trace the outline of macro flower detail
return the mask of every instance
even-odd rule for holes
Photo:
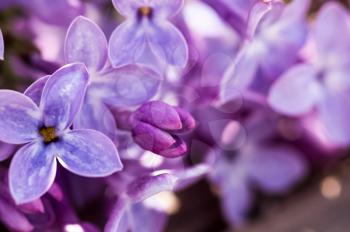
[[[93,22],[87,18],[79,15],[71,24],[66,35],[64,50],[65,59],[66,63],[80,62],[86,64],[90,78],[86,95],[83,102],[81,110],[75,118],[74,124],[75,128],[90,129],[97,130],[105,134],[115,141],[116,134],[116,127],[114,117],[109,107],[124,107],[138,105],[151,99],[156,93],[161,83],[162,79],[159,74],[144,66],[132,64],[117,68],[110,67],[108,64],[107,49],[107,40],[101,29]],[[34,101],[40,99],[43,88],[49,76],[46,76],[39,79],[35,82],[26,90],[25,94],[30,96]]]
[[[9,181],[10,191],[17,204],[21,204],[35,200],[47,192],[54,180],[56,172],[56,158],[63,167],[76,174],[89,177],[107,176],[121,169],[122,165],[115,146],[109,138],[97,131],[85,129],[75,130],[70,129],[76,115],[80,109],[84,98],[89,78],[84,64],[71,64],[61,68],[48,78],[43,90],[39,107],[27,96],[11,90],[0,90],[0,129],[0,140],[12,144],[26,144],[17,151],[12,160],[9,171]]]
[[[172,158],[180,156],[186,153],[187,149],[187,146],[183,139],[178,134],[189,132],[195,127],[195,121],[189,113],[177,107],[173,107],[160,101],[153,101],[144,104],[132,114],[130,118],[131,130],[133,135],[134,141],[144,149],[148,150],[165,157]]]
[[[257,2],[252,9],[248,21],[248,25],[246,33],[246,39],[232,64],[227,70],[221,82],[221,90],[220,94],[223,102],[227,102],[236,96],[232,96],[232,91],[239,90],[243,95],[246,90],[251,89],[264,94],[266,93],[266,86],[270,85],[272,80],[278,78],[280,74],[296,63],[298,58],[298,53],[306,41],[307,35],[307,26],[306,15],[309,8],[310,0],[295,0],[288,4],[277,1]]]
[[[170,65],[185,67],[188,60],[188,47],[185,38],[177,28],[173,24],[168,21],[169,17],[176,15],[183,5],[183,0],[176,0],[172,1],[162,0],[150,0],[152,1],[136,0],[129,1],[125,0],[113,0],[113,3],[118,12],[128,19],[116,28],[112,34],[109,43],[109,55],[112,65],[116,67],[131,63],[135,63],[145,50],[149,48],[159,59]]]
[[[313,33],[315,39],[316,51],[318,55],[316,61],[296,65],[282,75],[282,77],[273,84],[269,94],[268,101],[272,108],[281,113],[292,116],[298,116],[307,114],[315,111],[323,126],[325,135],[331,143],[339,146],[348,145],[350,142],[350,127],[348,121],[350,114],[349,106],[347,107],[350,98],[349,91],[350,86],[348,81],[350,58],[348,52],[350,48],[349,42],[350,38],[350,17],[348,12],[339,4],[333,2],[329,2],[324,5],[317,16]],[[340,33],[335,37],[330,35],[335,33]]]

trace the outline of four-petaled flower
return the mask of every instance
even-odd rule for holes
[[[105,134],[113,140],[115,140],[117,130],[115,120],[109,107],[124,107],[138,105],[151,99],[156,93],[161,83],[161,76],[150,69],[143,66],[132,64],[117,68],[110,67],[108,64],[107,53],[108,47],[106,38],[99,26],[87,18],[79,15],[71,24],[67,32],[64,49],[65,61],[68,63],[80,62],[85,64],[89,73],[90,79],[81,110],[75,118],[74,123],[74,128],[89,129],[97,130]],[[43,77],[34,83],[27,89],[26,94],[36,99],[40,99],[42,90],[48,77]]]
[[[109,43],[109,54],[112,65],[116,67],[127,64],[134,63],[141,56],[143,51],[148,48],[161,60],[171,65],[183,67],[187,64],[188,56],[188,48],[185,39],[179,30],[166,19],[177,14],[183,4],[183,0],[113,0],[114,6],[124,16],[128,19],[115,29],[111,36]]]
[[[0,140],[12,144],[26,144],[16,152],[12,160],[9,171],[9,185],[12,196],[18,204],[29,202],[42,196],[50,187],[54,180],[57,166],[56,159],[68,170],[79,175],[90,177],[96,177],[107,176],[123,168],[115,146],[109,138],[98,131],[87,129],[70,129],[74,119],[80,109],[84,98],[89,79],[85,65],[77,63],[64,66],[49,77],[43,89],[39,107],[26,95],[10,90],[0,90]]]
[[[350,126],[349,122],[350,114],[350,110],[349,106],[350,96],[349,92],[350,86],[349,78],[350,50],[350,17],[347,11],[339,4],[333,2],[329,2],[323,6],[316,20],[313,34],[318,55],[315,63],[303,64],[299,64],[293,67],[284,74],[279,80],[275,82],[270,91],[268,102],[278,112],[292,116],[300,116],[315,111],[323,125],[324,133],[329,141],[334,145],[338,146],[342,146],[350,144]]]

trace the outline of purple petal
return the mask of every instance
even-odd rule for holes
[[[243,224],[245,220],[248,211],[251,205],[252,201],[252,196],[247,186],[243,180],[242,182],[232,183],[223,190],[222,197],[223,198],[222,205],[226,218],[231,225]]]
[[[125,212],[127,208],[128,204],[127,200],[123,198],[118,198],[117,202],[115,204],[105,227],[105,232],[127,232],[129,227],[126,213]]]
[[[19,150],[17,152],[12,159],[9,171],[9,185],[11,194],[17,204],[23,204],[37,199],[47,192],[55,179],[56,171],[56,160],[51,146],[45,146],[40,143],[31,143],[26,145]]]
[[[271,107],[277,111],[288,115],[295,116],[304,114],[310,112],[315,105],[320,99],[322,92],[321,87],[317,79],[317,73],[312,66],[306,65],[299,65],[287,71],[280,79],[278,79],[272,86],[268,97],[268,101]]]
[[[249,87],[253,81],[258,67],[259,55],[255,49],[251,46],[247,45],[242,49],[235,59],[232,65],[227,69],[221,82],[221,86],[220,97],[222,102],[225,103],[230,101],[237,97],[237,91],[241,91],[241,92]]]
[[[4,58],[4,42],[3,35],[0,29],[0,60],[3,60]]]
[[[0,140],[7,143],[14,144],[22,144],[30,141],[38,137],[38,129],[40,125],[40,112],[38,108],[33,101],[24,95],[14,91],[8,90],[0,90]]]
[[[338,3],[332,1],[324,4],[320,11],[318,15],[315,23],[314,34],[318,51],[320,55],[320,59],[325,61],[325,65],[332,61],[333,55],[339,54],[337,55],[343,54],[349,58],[348,50],[350,49],[350,43],[349,45],[350,38],[349,15],[346,9]]]
[[[98,96],[103,99],[106,104],[117,107],[123,106],[127,106],[138,105],[145,102],[149,100],[156,94],[161,82],[161,77],[155,72],[145,67],[133,65],[128,65],[117,69],[114,69],[107,73],[96,81],[94,82],[92,87],[94,92],[94,96]]]
[[[33,83],[25,90],[24,94],[30,98],[38,105],[40,105],[40,102],[43,90],[45,86],[47,81],[47,80],[52,76],[48,75],[39,79]]]
[[[25,215],[18,210],[15,206],[4,199],[0,197],[0,218],[1,222],[5,224],[7,228],[11,229],[13,231],[29,232],[33,230],[33,227],[28,220]]]
[[[160,232],[164,231],[167,220],[168,215],[166,213],[159,210],[154,209],[148,206],[141,202],[140,203],[134,204],[132,205],[130,214],[132,223],[131,227],[133,231],[152,232]]]
[[[69,127],[72,123],[76,114],[80,110],[85,94],[89,77],[85,65],[81,64],[71,64],[63,67],[54,73],[48,80],[44,88],[40,105],[44,113],[44,122],[46,127],[55,127],[61,130]]]
[[[174,187],[177,180],[177,178],[173,175],[165,173],[166,174],[161,174],[153,176],[145,176],[138,178],[129,185],[127,191],[128,196],[132,199],[133,202],[139,202],[144,200],[158,193],[165,191],[172,191]]]
[[[186,41],[184,37],[178,29],[170,23],[166,21],[157,21],[157,23],[152,24],[147,32],[147,37],[149,42],[149,46],[158,58],[165,61],[169,64],[181,67],[185,67],[187,64],[189,56],[188,46]]]
[[[82,16],[79,16],[72,22],[67,32],[65,43],[64,51],[66,63],[70,63],[77,62],[84,63],[89,69],[96,70],[101,70],[106,63],[107,59],[107,40],[103,32],[97,24],[93,22],[89,19]]]
[[[324,98],[321,102],[319,106],[320,119],[325,128],[325,132],[327,137],[333,143],[337,145],[345,146],[350,144],[350,126],[349,122],[350,114],[350,108],[346,106],[349,104],[350,99],[350,95],[346,92],[336,92],[326,91]]]
[[[264,190],[271,193],[283,193],[291,188],[298,181],[303,177],[304,177],[307,171],[305,162],[302,158],[299,152],[289,147],[285,146],[281,146],[277,147],[258,147],[254,149],[255,154],[251,158],[248,168],[250,177]]]
[[[112,2],[117,11],[121,14],[126,17],[135,17],[137,9],[142,6],[147,5],[145,0],[112,0]]]
[[[106,107],[104,103],[97,99],[98,100],[88,97],[87,97],[84,102],[81,110],[76,117],[74,124],[74,129],[93,129],[101,132],[108,136],[113,142],[117,134],[116,133],[117,129],[115,119],[113,115],[110,110]]]
[[[159,17],[165,18],[173,16],[179,13],[180,9],[182,8],[184,4],[184,0],[171,0],[173,1],[165,0],[152,0],[154,1],[150,1],[151,6],[153,7],[156,12],[154,13]]]
[[[140,58],[145,48],[146,42],[145,34],[140,26],[136,23],[132,21],[126,21],[117,27],[113,32],[110,38],[108,51],[111,64],[115,67],[136,63],[136,59]]]
[[[74,130],[64,135],[61,142],[57,143],[56,147],[58,150],[58,159],[61,164],[70,171],[81,176],[94,177],[101,177],[110,175],[115,172],[121,170],[123,167],[116,148],[112,141],[106,136],[98,131],[86,129]]]

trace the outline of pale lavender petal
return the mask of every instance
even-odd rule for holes
[[[132,222],[133,222],[130,227],[132,228],[132,231],[153,232],[160,232],[164,231],[168,216],[166,213],[156,209],[149,207],[145,204],[143,202],[139,202],[141,203],[133,204],[131,208],[131,214],[130,212]]]
[[[9,185],[11,194],[17,204],[23,204],[37,199],[47,192],[51,186],[55,178],[56,172],[56,160],[54,155],[54,151],[51,146],[46,146],[40,143],[30,143],[21,148],[14,156],[11,163],[9,171]]]
[[[77,114],[81,107],[85,94],[89,77],[86,67],[82,64],[71,64],[63,67],[54,73],[48,80],[44,88],[42,95],[40,106],[44,114],[44,122],[46,127],[55,127],[61,130],[69,127],[72,123],[76,114]]]
[[[30,141],[38,137],[38,129],[40,125],[40,117],[41,117],[39,109],[31,99],[20,93],[14,91],[8,90],[0,90],[0,140],[7,143],[14,144],[22,144]]]
[[[320,84],[317,79],[317,73],[312,66],[308,65],[299,65],[287,71],[280,79],[278,79],[272,86],[268,97],[268,101],[271,107],[278,112],[289,115],[294,116],[305,114],[311,111],[315,106],[320,99],[322,94],[322,90]]]
[[[314,34],[317,47],[320,55],[320,59],[324,61],[326,66],[329,62],[331,62],[334,55],[338,55],[343,54],[349,58],[349,53],[347,52],[350,48],[350,28],[349,15],[346,9],[339,3],[332,1],[331,2],[325,3],[321,9],[318,15],[315,23]]]
[[[107,40],[103,32],[98,25],[89,19],[82,16],[79,16],[72,22],[67,32],[65,43],[64,51],[66,63],[72,63],[77,62],[84,63],[89,69],[96,70],[101,70],[105,66],[107,59]]]
[[[147,38],[149,42],[149,45],[152,50],[159,59],[163,60],[168,64],[177,66],[182,67],[186,67],[189,57],[189,52],[187,43],[184,37],[179,30],[168,21],[158,21],[152,24],[147,32]]]
[[[101,177],[110,175],[116,171],[120,171],[123,167],[116,148],[112,141],[106,136],[100,132],[94,130],[84,129],[72,131],[64,135],[59,142],[55,144],[58,151],[57,153],[59,162],[70,171],[81,176],[94,177]]]
[[[0,60],[3,60],[4,58],[4,42],[3,35],[0,29]]]
[[[259,60],[259,56],[258,49],[256,49],[252,46],[247,45],[242,49],[235,59],[232,65],[227,69],[221,82],[220,90],[220,94],[221,102],[225,103],[235,99],[237,96],[238,98],[237,92],[241,92],[241,93],[249,87],[253,81],[255,77],[258,68]]]
[[[288,190],[292,187],[306,175],[307,170],[305,161],[302,157],[300,153],[296,150],[290,147],[281,145],[276,147],[257,147],[252,151],[253,153],[251,159],[247,168],[250,176],[254,181],[257,184],[265,191],[271,193],[283,193]]]
[[[236,225],[243,224],[245,221],[246,215],[252,203],[252,196],[247,186],[243,180],[242,182],[232,183],[222,190],[222,207],[225,213],[226,218],[231,225]]]
[[[172,191],[178,178],[175,176],[171,174],[163,173],[165,174],[161,174],[152,176],[146,176],[140,177],[133,181],[128,187],[127,191],[127,195],[131,198],[133,202],[139,202],[144,200],[158,193],[165,191]]]
[[[127,218],[126,212],[129,201],[123,198],[119,198],[114,206],[106,225],[104,229],[105,232],[127,232],[129,228],[128,229],[129,225]]]
[[[2,198],[0,198],[0,218],[1,222],[5,224],[6,226],[7,227],[13,231],[29,232],[33,230],[33,227],[24,214],[19,211],[13,203],[12,204],[8,201]]]
[[[142,28],[136,22],[132,21],[126,21],[117,27],[113,32],[110,38],[108,52],[110,61],[112,66],[116,67],[125,65],[130,64],[134,64],[138,58],[140,58],[145,48],[146,43],[146,39],[145,34]]]
[[[147,1],[145,0],[112,0],[112,2],[117,11],[121,14],[126,17],[135,17],[137,10],[139,7],[147,5]]]
[[[101,132],[108,136],[113,142],[117,134],[116,133],[117,129],[115,119],[113,115],[109,109],[105,105],[105,104],[98,99],[87,97],[84,102],[80,112],[78,114],[75,119],[74,124],[74,129],[93,129]]]
[[[320,119],[325,128],[325,133],[327,138],[333,143],[341,146],[345,146],[350,144],[350,125],[349,121],[350,115],[350,109],[348,105],[350,101],[350,96],[347,92],[331,91],[326,91],[324,98],[319,105],[319,109]]]
[[[16,146],[12,144],[8,144],[6,143],[0,142],[0,161],[6,160],[8,158],[13,155],[16,148]]]
[[[155,12],[155,16],[156,14],[158,18],[159,17],[165,18],[173,16],[179,13],[179,12],[183,6],[184,2],[184,0],[152,0],[151,2],[150,0],[150,5],[154,8]]]
[[[118,107],[123,106],[127,106],[138,105],[145,102],[149,100],[156,94],[162,80],[160,76],[155,72],[145,67],[133,65],[128,65],[117,69],[114,69],[107,73],[102,77],[98,80],[94,82],[92,88],[94,92],[94,96],[97,96],[103,99],[104,102],[109,105]]]
[[[25,90],[24,94],[30,98],[39,106],[42,94],[42,93],[47,81],[51,76],[49,75],[47,76],[45,76],[39,79],[33,83]]]

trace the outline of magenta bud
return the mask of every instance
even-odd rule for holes
[[[178,107],[174,107],[160,101],[152,101],[144,104],[131,115],[130,119],[130,123],[132,127],[132,133],[135,142],[144,149],[169,158],[177,157],[183,155],[187,152],[187,147],[184,141],[176,135],[183,132],[187,132],[191,130],[195,127],[195,121],[191,115],[187,112]]]
[[[40,200],[42,199],[38,199],[28,203],[22,204],[18,206],[22,212],[30,214],[40,213],[44,213],[45,209],[42,201]]]
[[[144,104],[138,109],[134,112],[133,116],[133,120],[140,121],[150,124],[161,129],[168,130],[179,130],[183,127],[178,113],[175,108],[171,106],[160,101],[153,101]]]

